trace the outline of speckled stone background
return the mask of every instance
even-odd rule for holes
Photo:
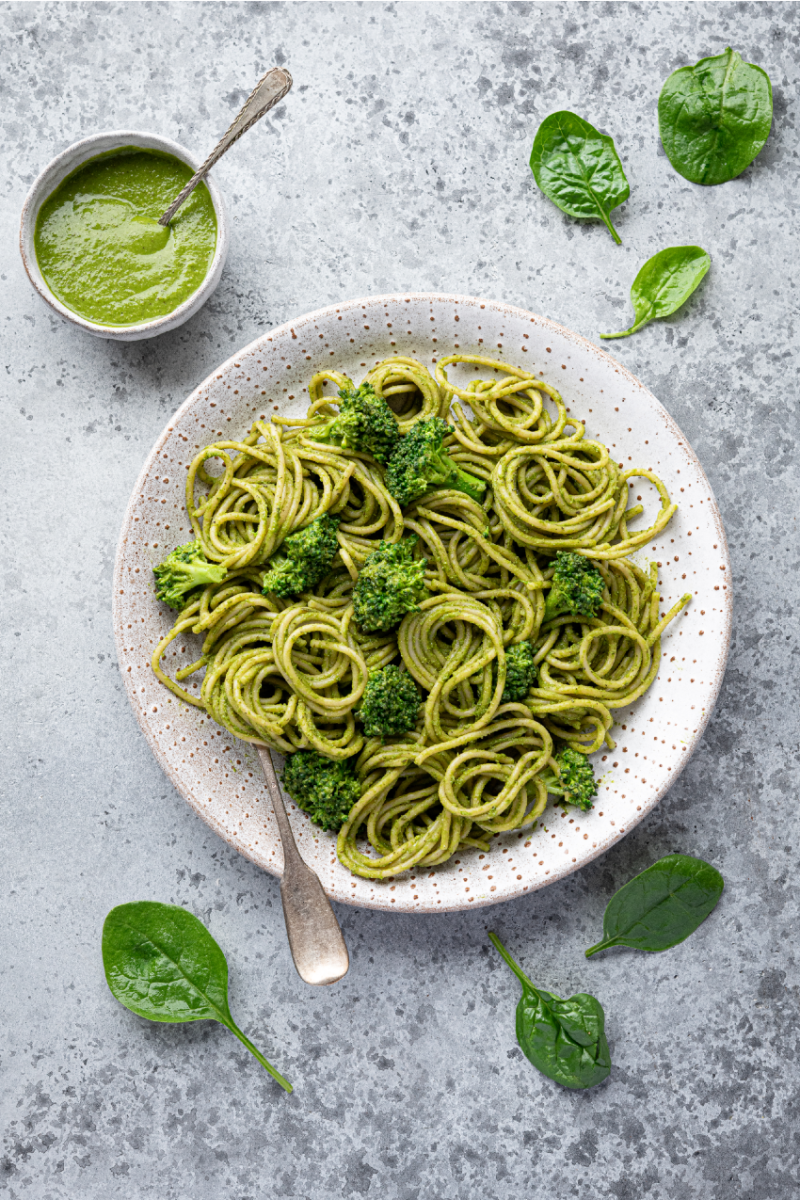
[[[791,1200],[798,1192],[798,733],[797,350],[799,5],[778,3],[5,4],[1,6],[2,252],[3,646],[2,1085],[2,1185],[12,1200],[248,1200],[594,1198],[601,1200]],[[591,338],[629,323],[628,287],[639,265],[660,247],[693,241],[709,249],[713,270],[682,313],[612,348],[674,414],[704,463],[728,526],[737,600],[734,643],[720,702],[698,753],[659,809],[609,854],[567,881],[496,910],[416,918],[340,909],[353,960],[349,976],[332,990],[308,990],[295,975],[285,941],[277,883],[223,845],[189,810],[161,775],[133,718],[118,675],[110,619],[110,572],[123,509],[146,452],[173,410],[213,367],[270,326],[335,300],[407,288],[477,293],[539,311]],[[258,76],[273,62],[292,69],[295,91],[215,169],[232,215],[232,252],[218,292],[194,321],[157,341],[119,346],[90,338],[49,313],[25,280],[16,246],[19,207],[34,176],[65,145],[94,130],[128,127],[165,132],[203,155],[220,134]],[[106,990],[99,953],[102,919],[112,905],[141,897],[184,904],[206,922],[229,956],[233,1014],[297,1087],[287,1098],[220,1026],[154,1026],[124,1011]],[[670,70],[731,45],[769,72],[776,92],[774,130],[760,158],[736,181],[709,190],[691,185],[673,172],[656,138],[656,95]],[[585,962],[611,892],[654,859],[676,849],[711,859],[728,884],[719,909],[691,940],[661,956],[619,951]],[[590,989],[605,1005],[614,1069],[605,1085],[583,1094],[564,1091],[532,1070],[514,1042],[517,984],[487,944],[486,928],[495,928],[539,984],[563,994]],[[567,106],[615,136],[633,197],[617,212],[620,248],[602,227],[569,221],[537,192],[526,162],[538,121]]]

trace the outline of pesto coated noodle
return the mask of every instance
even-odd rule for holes
[[[352,383],[336,371],[320,371],[308,384],[310,403],[306,419],[257,421],[243,440],[221,440],[199,451],[188,471],[186,502],[192,528],[208,559],[229,568],[225,581],[209,586],[183,610],[152,656],[154,673],[183,701],[203,708],[235,737],[287,753],[309,748],[335,759],[352,759],[363,792],[337,837],[338,859],[356,875],[381,880],[419,866],[436,866],[467,847],[488,849],[491,835],[532,826],[545,809],[548,794],[541,773],[553,768],[554,742],[587,754],[612,746],[613,710],[629,706],[651,686],[659,669],[661,633],[691,597],[686,595],[660,618],[656,564],[645,571],[628,556],[662,532],[676,510],[662,482],[648,469],[621,470],[602,443],[588,438],[555,389],[529,372],[480,356],[455,354],[440,360],[434,377],[420,362],[399,356],[382,361],[365,378],[391,405],[403,434],[418,420],[438,416],[453,423],[446,450],[460,467],[489,485],[481,503],[458,491],[433,490],[402,511],[386,488],[383,467],[370,457],[314,442],[314,427],[336,415],[336,390]],[[389,633],[367,634],[355,622],[351,596],[359,569],[378,544],[417,534],[416,556],[427,558],[427,599]],[[339,550],[329,574],[312,591],[284,601],[261,593],[265,565],[285,538],[324,512],[338,517]],[[415,730],[398,738],[365,738],[356,714],[371,670],[402,663],[426,698]],[[601,572],[606,588],[597,617],[558,616],[544,622],[544,607],[558,550],[582,554]],[[526,640],[533,644],[540,675],[523,702],[502,703],[507,647]],[[628,507],[628,481],[638,476],[652,482],[661,507],[648,529],[629,529],[643,506]],[[161,664],[175,638],[202,637],[199,658],[170,679]],[[461,388],[447,377],[455,363],[484,375]],[[183,682],[202,671],[202,683],[190,692]],[[223,466],[219,475],[206,470],[210,459]]]

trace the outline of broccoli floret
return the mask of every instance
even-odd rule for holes
[[[564,612],[583,617],[595,617],[599,609],[605,585],[602,575],[584,556],[570,552],[558,552],[550,589],[546,600],[544,618],[545,622]]]
[[[262,590],[264,594],[273,594],[280,597],[290,597],[312,589],[329,571],[334,557],[338,550],[337,528],[339,519],[324,513],[315,519],[306,527],[287,537],[276,554],[269,560],[268,569],[262,579]]]
[[[402,438],[389,461],[386,478],[387,487],[402,507],[408,506],[421,496],[434,489],[445,488],[461,491],[479,501],[487,488],[484,481],[460,469],[443,448],[444,437],[450,432],[450,426],[438,416],[415,423],[408,434]]]
[[[549,792],[563,797],[563,801],[586,811],[591,810],[593,798],[597,792],[597,785],[593,768],[586,756],[568,746],[555,755],[559,770],[559,776],[550,770],[542,772],[542,778]]]
[[[394,627],[406,613],[419,611],[419,605],[426,592],[423,576],[428,559],[413,560],[412,553],[417,539],[415,535],[397,543],[382,543],[366,560],[353,589],[353,603],[356,620],[365,632],[385,631]]]
[[[351,809],[361,795],[361,786],[347,762],[334,760],[314,751],[301,750],[287,757],[282,781],[287,791],[301,809],[309,815],[312,821],[324,830],[337,831],[346,820]]]
[[[186,594],[194,589],[223,581],[227,573],[227,568],[218,564],[211,563],[205,558],[201,545],[197,540],[176,548],[159,566],[154,568],[157,584],[156,597],[177,611],[184,608],[188,602]]]
[[[417,720],[421,704],[421,695],[413,679],[393,663],[383,668],[370,672],[369,678],[358,715],[363,723],[365,734],[370,737],[378,736],[385,737],[398,736],[414,728]]]
[[[378,395],[370,384],[362,383],[356,390],[342,389],[338,393],[341,401],[338,416],[318,429],[313,427],[307,431],[314,441],[334,444],[357,453],[369,453],[382,464],[387,463],[400,438],[400,433],[396,418],[384,398]]]
[[[517,702],[524,700],[529,690],[536,682],[538,675],[538,668],[534,660],[535,651],[532,645],[528,640],[511,646],[506,650],[506,680],[504,689],[501,699],[501,703]]]

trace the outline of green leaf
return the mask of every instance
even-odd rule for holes
[[[489,933],[490,940],[522,985],[522,995],[516,1012],[516,1034],[521,1049],[532,1064],[545,1075],[564,1086],[573,1089],[584,1089],[597,1085],[607,1077],[611,1068],[610,1054],[604,1030],[605,1017],[602,1007],[595,997],[582,992],[564,1000],[536,987],[513,960],[494,933]]]
[[[228,965],[222,950],[198,919],[182,908],[155,902],[141,901],[116,907],[106,916],[102,937],[102,955],[108,986],[117,1000],[134,1013],[152,1021],[176,1023],[213,1019],[227,1027],[286,1091],[291,1093],[292,1087],[263,1056],[235,1024],[228,1005]]]
[[[685,855],[673,854],[660,859],[621,888],[612,898],[605,911],[603,926],[603,939],[585,952],[587,958],[610,946],[626,946],[650,952],[664,951],[680,943],[696,930],[715,908],[723,892],[724,882],[721,875],[714,867],[700,859]]]
[[[696,65],[680,68],[668,77],[660,93],[658,105],[659,132],[666,153],[675,170],[690,182],[706,185],[716,185],[733,179],[742,173],[761,151],[770,133],[773,111],[771,82],[765,71],[752,64],[745,63],[737,52],[728,47],[721,55],[701,59]]]
[[[563,211],[572,217],[601,219],[619,245],[621,240],[611,222],[609,213],[629,197],[630,189],[612,138],[601,134],[590,124],[570,111],[559,111],[545,118],[535,136],[530,161],[531,170],[541,191]]]
[[[645,262],[634,279],[631,289],[631,296],[635,317],[634,323],[629,329],[616,333],[599,335],[604,339],[625,337],[635,332],[652,320],[667,317],[676,311],[695,290],[711,265],[710,256],[700,246],[678,246],[664,249]]]

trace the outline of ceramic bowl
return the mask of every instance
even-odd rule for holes
[[[114,582],[114,624],[122,675],[137,718],[157,758],[180,793],[209,826],[243,854],[276,876],[283,872],[283,850],[255,748],[232,737],[199,708],[186,705],[159,683],[149,666],[154,647],[174,622],[174,614],[156,601],[152,569],[176,546],[193,538],[185,506],[185,469],[203,444],[248,433],[254,419],[305,414],[308,381],[316,371],[334,367],[359,382],[376,361],[397,354],[417,358],[433,370],[438,359],[456,349],[524,366],[558,388],[571,412],[586,423],[587,435],[604,441],[622,466],[651,468],[663,481],[680,507],[667,528],[633,556],[641,564],[658,562],[663,613],[687,590],[694,600],[663,636],[661,670],[649,691],[628,708],[614,710],[616,748],[592,755],[600,790],[591,812],[549,806],[535,828],[495,837],[488,853],[468,849],[437,868],[419,868],[385,881],[356,878],[337,861],[334,834],[323,833],[289,800],[286,805],[300,850],[332,898],[350,904],[391,911],[436,912],[489,905],[520,896],[558,881],[606,851],[648,814],[673,784],[699,742],[721,685],[729,643],[732,611],[731,574],[723,525],[708,481],[686,437],[652,393],[621,364],[587,340],[545,318],[502,303],[463,296],[407,293],[346,301],[297,318],[267,332],[214,371],[173,415],[152,449],[130,499],[117,554]],[[632,528],[647,527],[659,505],[654,487],[639,477],[631,494],[646,507]],[[198,639],[187,636],[174,643],[165,662],[170,673],[198,658]],[[471,378],[465,369],[450,368],[451,380]]]
[[[217,245],[210,268],[199,288],[172,312],[147,322],[121,327],[106,326],[87,320],[61,303],[50,290],[38,266],[34,245],[36,223],[41,205],[67,177],[83,164],[101,154],[128,146],[161,151],[172,155],[196,171],[200,164],[190,152],[171,139],[154,134],[123,130],[96,134],[78,141],[60,153],[40,174],[32,186],[23,205],[20,229],[20,251],[25,269],[32,286],[49,307],[75,325],[96,336],[117,341],[132,341],[150,338],[177,328],[198,312],[217,287],[226,259],[228,247],[228,232],[222,196],[214,181],[208,176],[205,181],[209,190],[217,219]]]

